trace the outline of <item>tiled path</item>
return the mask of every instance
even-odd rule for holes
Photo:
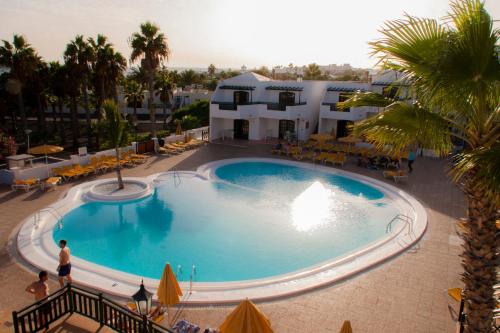
[[[460,244],[455,232],[455,220],[464,214],[464,200],[462,194],[445,176],[446,162],[441,160],[423,159],[418,158],[414,166],[415,170],[407,182],[397,185],[420,200],[427,210],[429,221],[428,229],[422,240],[418,251],[405,253],[376,268],[359,275],[343,283],[279,301],[258,304],[270,319],[275,332],[337,332],[345,319],[351,320],[354,332],[385,332],[392,333],[455,332],[455,326],[449,314],[448,304],[457,310],[457,305],[446,296],[445,288],[460,286]],[[65,184],[56,191],[44,194],[37,192],[13,194],[7,187],[0,188],[0,239],[2,243],[0,254],[0,331],[12,332],[10,312],[31,303],[31,298],[24,291],[25,286],[35,278],[34,274],[21,267],[8,254],[9,236],[23,218],[54,201],[73,184]],[[209,161],[230,157],[261,156],[269,157],[269,146],[255,144],[245,148],[210,144],[196,151],[187,152],[175,157],[153,157],[144,165],[123,171],[125,176],[138,176],[164,171],[174,167],[180,170],[194,170],[198,166]],[[177,310],[180,317],[197,323],[201,326],[218,326],[233,307],[187,307]],[[77,326],[87,326],[87,331],[94,331],[91,324],[80,318],[72,320],[78,324],[62,324],[55,332],[80,332]],[[344,169],[381,179],[381,172],[357,168],[351,160]],[[113,177],[113,172],[98,177]],[[55,283],[51,282],[52,291],[56,289]]]

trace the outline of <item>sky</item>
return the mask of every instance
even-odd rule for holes
[[[130,56],[129,38],[132,33],[139,30],[139,25],[148,20],[156,23],[167,36],[172,54],[167,66],[174,67],[206,67],[212,62],[216,67],[239,69],[243,64],[249,68],[264,65],[269,66],[294,64],[302,65],[314,62],[322,65],[349,63],[356,67],[372,67],[376,61],[370,57],[368,42],[381,37],[379,30],[386,20],[401,18],[404,12],[421,17],[443,18],[449,9],[447,0],[134,0],[0,0],[0,39],[11,40],[14,34],[23,34],[46,61],[61,60],[65,45],[78,34],[93,38],[99,33],[106,35],[119,51],[126,57]],[[485,0],[486,7],[494,19],[500,19],[500,0]]]

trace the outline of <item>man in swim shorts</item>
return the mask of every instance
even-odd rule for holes
[[[67,246],[67,240],[60,240],[59,245],[61,249],[59,256],[59,262],[58,271],[59,281],[61,288],[64,287],[64,279],[67,279],[68,283],[72,283],[71,271],[70,254],[70,250]]]

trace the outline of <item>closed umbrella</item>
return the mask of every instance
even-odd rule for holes
[[[169,263],[167,263],[163,271],[162,277],[159,285],[157,291],[158,301],[163,305],[167,306],[167,323],[169,314],[168,307],[174,305],[180,302],[179,296],[183,295],[180,287],[171,267]]]
[[[176,133],[176,135],[182,135],[182,130],[180,120],[177,124]]]
[[[351,324],[349,320],[345,320],[343,324],[339,333],[350,333],[354,332],[352,330]]]
[[[220,327],[220,333],[273,333],[269,319],[256,307],[254,303],[247,299],[239,304],[227,317],[224,322]]]

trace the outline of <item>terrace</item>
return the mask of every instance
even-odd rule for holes
[[[446,295],[446,288],[460,286],[460,241],[456,235],[455,228],[456,219],[464,214],[464,197],[446,176],[447,161],[428,158],[418,158],[415,167],[415,171],[407,182],[395,185],[419,199],[425,207],[428,215],[428,229],[417,250],[406,252],[383,264],[335,285],[324,286],[301,295],[258,304],[260,308],[268,315],[276,332],[303,332],[305,327],[311,331],[337,330],[345,319],[351,320],[355,332],[453,332],[455,325],[449,314],[448,305],[457,310],[459,306]],[[5,245],[0,252],[3,269],[0,278],[2,285],[0,289],[0,314],[3,330],[11,330],[11,312],[31,303],[31,297],[24,293],[24,287],[34,279],[33,269],[17,256],[14,236],[19,222],[31,214],[55,201],[75,184],[82,180],[60,186],[58,190],[42,194],[38,191],[26,193],[12,193],[8,187],[1,187],[0,204],[3,212],[0,217],[0,238]],[[269,144],[247,144],[239,146],[212,144],[171,157],[153,156],[145,163],[134,168],[122,170],[125,177],[139,177],[171,169],[194,170],[201,165],[214,160],[237,157],[271,157]],[[218,326],[234,306],[191,306],[186,307],[180,306],[175,308],[176,316],[195,322],[202,326]],[[82,317],[74,316],[58,324],[59,328],[74,329],[80,326],[92,330],[90,322]],[[381,173],[356,166],[354,160],[348,160],[345,169],[386,182]],[[99,179],[113,177],[112,173],[92,177]],[[58,288],[52,279],[50,285],[52,292]]]

